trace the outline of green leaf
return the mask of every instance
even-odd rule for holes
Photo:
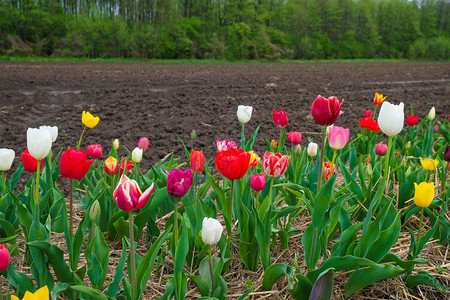
[[[301,274],[296,274],[295,277],[296,278],[296,282],[292,290],[289,290],[289,292],[294,299],[297,300],[305,300],[309,299],[309,296],[311,292],[313,286],[310,280],[306,277]]]
[[[96,289],[91,288],[81,285],[77,285],[75,286],[71,286],[71,290],[72,289],[86,295],[90,297],[90,299],[99,300],[105,300],[114,299],[108,297],[100,291]]]
[[[113,282],[109,284],[106,293],[107,296],[112,297],[114,298],[120,291],[120,287],[119,285],[122,280],[124,276],[123,268],[124,270],[124,268],[127,255],[127,249],[125,240],[122,240],[122,249],[121,256],[119,260],[118,265],[115,270],[115,274],[114,277]],[[140,282],[138,276],[137,279],[138,283]],[[138,293],[142,295],[142,292]]]
[[[245,151],[251,151],[255,142],[257,133],[258,133],[260,126],[259,124],[258,126],[254,131],[250,138],[247,142],[245,146]]]
[[[445,292],[449,290],[449,288],[444,286],[445,287],[442,287],[437,279],[432,275],[427,272],[423,271],[422,271],[417,274],[418,275],[413,275],[407,276],[407,277],[405,281],[408,288],[414,288],[419,285],[423,285],[422,284],[431,286],[435,289],[440,292]]]
[[[331,201],[332,196],[336,178],[336,175],[334,175],[321,187],[320,191],[316,196],[314,202],[314,206],[312,216],[312,224],[315,229],[319,229],[321,224],[324,220],[325,215]]]
[[[391,248],[397,241],[400,234],[401,228],[401,220],[400,218],[401,216],[399,211],[395,220],[390,227],[385,230],[381,231],[378,239],[373,243],[368,251],[367,255],[365,257],[374,261],[378,262],[388,253]]]
[[[23,296],[26,291],[35,292],[35,287],[33,281],[26,275],[24,273],[18,272],[14,269],[14,265],[10,263],[7,269],[7,273],[6,277],[9,283],[19,291],[15,291],[20,297],[24,297]]]
[[[333,269],[329,269],[320,274],[318,280],[315,282],[310,294],[309,300],[327,300],[331,299],[334,277],[334,273]]]
[[[202,296],[208,296],[210,291],[209,285],[208,284],[201,276],[195,275],[187,275],[188,278],[195,284],[199,291]]]
[[[320,232],[312,226],[314,224],[310,224],[306,229],[303,234],[302,239],[302,244],[305,250],[305,261],[309,270],[314,269],[320,257],[321,249],[319,242]]]
[[[277,264],[273,264],[267,268],[264,272],[262,285],[262,289],[267,291],[272,289],[272,287],[275,283],[277,281],[284,275],[286,275],[288,282],[288,288],[292,290],[293,284],[293,283],[291,275],[294,270],[294,268],[290,266],[286,263],[275,263]]]
[[[367,286],[368,286],[378,281],[392,278],[404,273],[405,269],[389,264],[375,267],[370,267],[358,270],[352,273],[349,278],[345,286],[345,297],[348,297],[353,294]]]
[[[184,265],[186,260],[186,256],[189,249],[189,245],[188,236],[187,225],[183,224],[182,234],[178,243],[176,250],[175,258],[174,263],[174,275],[176,290],[175,288],[176,299],[184,299],[187,287],[185,281],[186,283],[186,277],[183,271]]]
[[[110,248],[106,243],[101,232],[97,226],[95,226],[94,237],[89,243],[86,249],[85,254],[88,264],[89,268],[87,272],[90,280],[95,288],[102,289],[105,279],[108,268],[109,260],[109,254]]]

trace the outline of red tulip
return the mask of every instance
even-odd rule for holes
[[[324,162],[325,174],[325,180],[327,180],[331,177],[332,173],[337,173],[336,166],[334,163],[333,167],[333,171],[331,174],[331,163],[333,162],[329,161],[328,162]]]
[[[134,167],[134,164],[133,166],[132,161],[128,160],[125,158],[123,158],[121,163],[120,170],[120,175],[122,175],[124,171],[125,167],[125,162],[126,164],[127,171],[126,175],[129,175],[131,171]]]
[[[411,115],[406,117],[406,121],[409,126],[413,126],[417,125],[419,120],[417,116],[415,115]]]
[[[364,118],[360,118],[359,120],[360,126],[368,130],[376,132],[380,132],[380,128],[378,124],[375,120],[370,117],[366,117]]]
[[[102,146],[98,144],[95,144],[87,146],[87,151],[90,156],[95,159],[97,159],[101,157],[102,155]]]
[[[265,174],[272,177],[278,177],[284,174],[286,171],[289,165],[289,156],[278,153],[266,152],[263,157],[262,160],[262,167]]]
[[[387,145],[382,143],[378,143],[376,146],[375,151],[377,155],[382,156],[386,155],[387,153]]]
[[[328,126],[333,125],[336,121],[340,113],[341,108],[344,100],[340,103],[336,97],[332,96],[327,99],[319,95],[312,104],[311,109],[311,113],[316,122],[321,126]]]
[[[288,137],[288,141],[292,143],[293,145],[297,145],[300,144],[301,140],[301,133],[299,132],[289,132]]]
[[[126,175],[122,175],[116,188],[113,193],[114,198],[118,207],[125,211],[130,211],[134,209],[139,209],[145,206],[149,199],[154,189],[154,183],[146,190],[142,193],[137,182],[134,180],[129,179]]]
[[[251,155],[249,163],[249,168],[253,168],[257,166],[261,159],[260,158],[256,153],[253,152],[255,151],[249,151],[248,153]]]
[[[191,154],[190,155],[190,165],[193,173],[200,173],[203,171],[205,163],[204,153],[202,149],[201,151],[192,150]]]
[[[371,117],[372,115],[372,111],[365,111],[364,114],[364,118]]]
[[[0,272],[2,272],[7,269],[10,259],[10,255],[8,250],[4,245],[0,245]]]
[[[107,174],[111,175],[115,175],[119,170],[119,163],[117,159],[111,156],[109,156],[104,162],[104,168]]]
[[[277,127],[281,128],[285,128],[287,126],[288,122],[288,118],[286,113],[284,110],[276,111],[274,108],[273,113],[273,120]]]
[[[251,154],[247,152],[240,148],[241,149],[233,149],[222,151],[216,152],[215,164],[217,168],[222,175],[230,180],[240,179],[246,174],[249,168],[249,164],[251,156]]]
[[[87,173],[90,167],[94,161],[92,160],[87,161],[87,153],[83,150],[77,150],[70,148],[63,152],[61,156],[60,165],[60,172],[62,176],[68,178],[76,180],[81,180]]]
[[[24,167],[25,170],[29,172],[33,172],[33,173],[37,171],[37,159],[35,159],[29,152],[27,148],[21,155],[22,163]],[[44,160],[43,158],[40,162],[40,169],[42,169],[44,165]]]
[[[250,185],[252,189],[256,191],[260,191],[263,190],[266,184],[266,181],[265,174],[252,174],[250,177]]]
[[[193,177],[192,170],[188,168],[184,171],[174,168],[168,173],[167,184],[167,190],[169,194],[177,198],[184,196],[189,190],[193,183]]]

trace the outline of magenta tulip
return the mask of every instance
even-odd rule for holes
[[[338,126],[334,126],[330,128],[329,133],[328,140],[330,147],[336,150],[338,150],[344,148],[348,141],[349,137],[349,129],[343,128]]]
[[[98,144],[95,144],[87,146],[87,151],[90,156],[95,159],[101,158],[102,154],[102,146]]]
[[[125,211],[131,211],[134,209],[139,209],[145,206],[149,199],[154,189],[154,183],[146,190],[142,193],[137,182],[134,180],[129,179],[126,175],[122,175],[116,188],[113,193],[114,198],[118,207]]]
[[[266,179],[265,174],[252,174],[250,177],[250,185],[252,189],[256,191],[260,191],[263,190],[266,184]]]
[[[188,168],[184,171],[174,168],[168,173],[167,184],[167,190],[169,194],[177,198],[184,196],[189,190],[193,183],[193,175],[192,170]]]
[[[289,132],[288,137],[288,141],[292,143],[293,145],[297,145],[300,144],[301,140],[301,133],[299,132]]]
[[[8,250],[4,245],[0,245],[0,272],[2,272],[7,269],[10,259],[10,255]]]
[[[149,139],[147,137],[143,137],[138,141],[137,146],[137,147],[143,150],[144,152],[147,151],[147,150],[149,146]]]
[[[274,108],[273,113],[273,120],[277,127],[281,128],[285,128],[287,126],[288,122],[288,118],[286,112],[283,110],[276,111]]]
[[[387,153],[387,145],[382,143],[378,143],[376,146],[375,151],[377,155],[382,156],[386,155]]]

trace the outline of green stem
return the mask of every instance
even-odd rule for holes
[[[273,205],[271,204],[273,203],[271,197],[272,199],[272,191],[273,187],[274,177],[271,177],[271,182],[269,192],[269,205]],[[273,200],[275,200],[274,198]]]
[[[48,155],[49,163],[50,169],[52,166],[52,161],[51,163],[52,155],[52,151],[50,151]]]
[[[245,148],[245,137],[244,130],[245,124],[243,123],[242,122],[241,138],[241,145],[240,145],[242,149],[247,150],[243,148]]]
[[[233,204],[233,200],[234,184],[234,180],[232,180],[231,183],[231,188],[230,205],[230,214],[229,216],[231,224],[234,222],[232,222],[233,210],[232,212]],[[230,231],[230,235],[231,237],[231,233]]]
[[[73,244],[73,181],[74,180],[70,179],[70,183],[69,202],[69,223],[70,239]]]
[[[322,136],[321,147],[320,161],[319,168],[319,172],[317,184],[317,193],[319,193],[321,187],[322,175],[323,171],[324,151],[325,144],[326,128],[324,125],[321,129]]]
[[[137,290],[136,269],[135,257],[134,244],[134,235],[133,216],[132,211],[133,210],[129,211],[129,226],[130,246],[130,257],[131,267],[132,293],[132,298],[134,299],[138,299]]]
[[[375,109],[373,114],[373,118],[375,121],[378,106],[375,106]]]
[[[450,161],[447,165],[447,166],[444,171],[444,180],[442,184],[441,185],[441,191],[442,193],[445,189],[447,177],[447,173],[450,167]],[[443,194],[442,203],[442,215],[443,217],[445,213],[446,195],[446,194]]]
[[[195,210],[196,205],[196,201],[197,185],[197,175],[199,174],[195,173],[194,174],[194,197],[193,201],[194,209]]]
[[[175,197],[174,217],[174,229],[173,234],[174,232],[174,242],[175,250],[176,252],[178,241],[178,198]]]
[[[385,160],[385,167],[383,179],[383,189],[384,187],[387,191],[387,184],[388,186],[389,182],[387,182],[389,171],[389,162],[391,150],[392,144],[392,137],[389,137],[388,142],[387,155],[386,153]]]
[[[112,202],[109,202],[109,217],[112,218],[113,214],[113,206]],[[110,195],[113,195],[114,191],[114,175],[111,175],[111,192],[112,194]]]
[[[333,154],[331,165],[330,173],[332,176],[333,172],[333,169],[336,157],[336,151],[337,153],[336,149],[334,149]]]
[[[140,183],[139,182],[139,167],[140,163],[136,163],[136,182]]]
[[[278,151],[276,152],[281,153],[282,153],[282,147],[281,143],[283,131],[283,128],[280,128],[280,136],[278,145],[277,149]]]
[[[38,158],[37,163],[36,181],[35,198],[35,204],[38,205],[39,201],[39,188],[40,170],[40,164],[41,162]]]
[[[209,266],[211,279],[212,285],[212,291],[211,295],[213,295],[215,290],[215,286],[214,275],[212,264],[212,245],[210,245],[209,252]]]
[[[416,241],[417,239],[416,250],[416,256],[419,255],[419,251],[420,237],[421,231],[423,220],[423,213],[424,209],[422,207],[421,209],[421,213],[419,226]]]
[[[6,172],[2,171],[2,179],[3,193],[6,194],[6,186],[5,177],[5,173]]]
[[[80,148],[82,138],[87,127],[85,126],[83,130],[77,145],[77,150],[81,149]]]

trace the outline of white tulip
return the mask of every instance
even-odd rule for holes
[[[316,143],[312,142],[311,141],[308,145],[307,152],[309,156],[315,157],[317,155],[318,145]]]
[[[7,171],[11,168],[13,161],[15,157],[15,153],[14,150],[5,148],[1,148],[0,151],[0,171]]]
[[[391,137],[396,135],[402,131],[404,123],[404,105],[402,101],[399,105],[392,104],[386,101],[384,101],[381,107],[378,117],[378,123],[381,130],[384,133],[388,136]]]
[[[247,123],[251,119],[253,108],[252,106],[247,106],[239,105],[237,111],[237,116],[240,122],[243,124]]]
[[[213,245],[217,244],[221,237],[223,231],[223,227],[220,223],[220,222],[213,218],[209,218],[205,217],[203,220],[202,229],[202,238],[205,243],[209,245]]]
[[[429,121],[433,121],[435,118],[435,113],[436,115],[435,108],[436,107],[432,107],[429,112],[428,117]]]
[[[133,162],[138,163],[140,163],[142,159],[143,155],[143,149],[142,149],[138,147],[136,147],[132,152],[132,158]]]
[[[35,128],[28,128],[27,133],[27,148],[29,152],[35,159],[40,160],[44,159],[49,153],[51,149],[52,143],[52,137],[48,131]]]
[[[42,130],[47,130],[50,134],[52,138],[52,142],[55,142],[58,136],[58,127],[56,126],[40,126],[39,129]]]

